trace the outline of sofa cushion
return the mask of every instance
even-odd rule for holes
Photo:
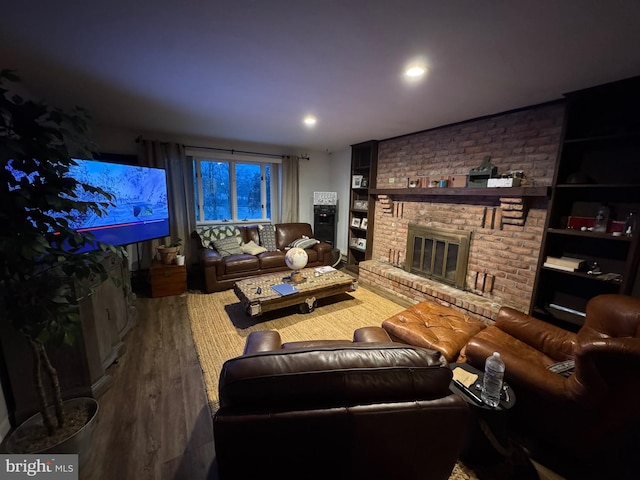
[[[264,225],[260,225],[259,228],[260,245],[264,247],[269,251],[277,251],[276,241],[275,234],[275,226],[270,224],[266,224]]]
[[[242,252],[245,253],[253,255],[257,255],[261,253],[268,251],[265,247],[258,245],[252,240],[247,243],[243,243],[240,248],[241,248]]]
[[[260,262],[258,257],[250,254],[242,254],[238,255],[227,256],[223,259],[224,263],[224,274],[236,276],[244,274],[253,275],[259,273],[260,267]]]
[[[196,229],[196,231],[201,240],[202,246],[206,248],[215,248],[213,244],[213,240],[219,240],[230,237],[236,238],[237,245],[239,246],[241,242],[241,233],[237,226],[231,225],[223,225],[225,226],[201,227]]]
[[[289,247],[294,248],[300,248],[304,249],[311,248],[315,245],[319,243],[320,243],[320,241],[312,238],[304,237],[294,241],[289,244]]]
[[[286,268],[285,257],[285,253],[280,251],[276,251],[272,252],[267,251],[258,255],[260,262],[260,268],[265,270],[278,269],[282,269]]]
[[[213,244],[215,248],[222,257],[233,255],[242,254],[243,252],[238,243],[238,239],[235,237],[227,237],[220,239],[214,239]]]

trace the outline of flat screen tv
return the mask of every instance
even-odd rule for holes
[[[94,160],[74,159],[77,165],[70,168],[68,175],[83,183],[102,188],[113,196],[112,204],[102,216],[91,214],[76,217],[70,224],[75,230],[92,233],[97,240],[114,245],[125,245],[170,235],[166,173],[164,169]],[[91,194],[81,192],[79,196],[81,200],[92,201]]]
[[[121,246],[170,235],[166,171],[163,169],[97,160],[73,159],[77,164],[70,167],[67,175],[82,183],[101,188],[113,196],[112,203],[101,216],[92,212],[66,217],[72,229],[93,234],[97,241]],[[101,195],[93,194],[78,188],[77,195],[79,200],[104,202],[105,198]],[[12,168],[10,160],[6,167],[19,181],[25,174]],[[91,250],[98,245],[85,245],[78,252]]]

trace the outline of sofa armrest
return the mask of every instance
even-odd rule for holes
[[[381,327],[370,326],[372,327],[365,327],[359,328],[354,331],[353,342],[365,342],[369,343],[373,342],[384,343],[391,343],[392,340],[386,331]]]
[[[318,258],[323,264],[328,265],[332,259],[331,254],[333,247],[329,244],[325,242],[320,242],[313,246],[313,249],[317,251]]]
[[[509,307],[502,307],[497,316],[495,324],[499,329],[525,343],[548,356],[556,360],[565,360],[574,356],[574,350],[577,343],[577,339],[576,334],[525,314]]]
[[[265,352],[279,350],[282,348],[282,341],[278,331],[258,331],[250,333],[246,340],[243,355],[248,355],[261,352]]]

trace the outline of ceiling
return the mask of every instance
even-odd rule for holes
[[[80,105],[90,110],[97,124],[177,136],[207,137],[294,147],[299,150],[338,151],[360,141],[388,138],[560,98],[562,93],[640,74],[640,1],[636,0],[395,0],[111,0],[107,3],[82,0],[19,0],[4,8],[0,17],[0,67],[16,69],[30,91],[58,106]],[[406,63],[422,57],[430,71],[420,81],[408,82],[401,75]],[[314,128],[306,128],[301,121],[309,113],[319,118]]]

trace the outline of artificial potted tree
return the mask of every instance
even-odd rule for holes
[[[97,276],[104,280],[108,275],[102,261],[106,251],[122,256],[123,249],[95,241],[92,235],[74,230],[72,220],[79,215],[93,214],[102,215],[113,198],[103,190],[80,182],[66,175],[74,162],[73,157],[90,158],[90,144],[86,139],[88,115],[78,107],[68,111],[50,107],[43,103],[25,99],[11,91],[5,84],[20,80],[11,70],[1,70],[0,76],[0,224],[0,321],[7,322],[25,338],[33,353],[34,365],[33,375],[35,390],[39,399],[40,413],[10,433],[6,446],[15,453],[31,453],[49,451],[68,453],[76,451],[59,445],[78,432],[86,432],[85,425],[93,420],[97,411],[95,400],[63,402],[57,372],[47,356],[47,346],[73,345],[79,333],[78,289],[85,279]],[[27,446],[19,444],[24,435]],[[82,253],[89,245],[93,250]]]

